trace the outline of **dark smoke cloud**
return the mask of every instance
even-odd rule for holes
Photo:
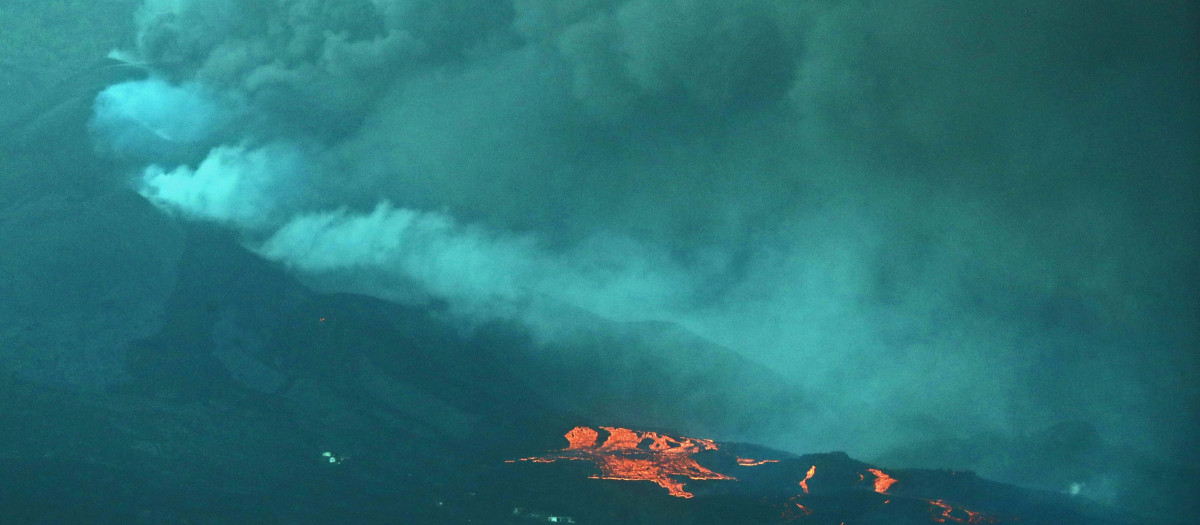
[[[536,297],[566,302],[618,320],[671,320],[794,378],[826,413],[788,415],[810,422],[804,435],[762,437],[796,450],[845,449],[868,456],[908,442],[988,431],[1022,435],[1062,421],[1084,420],[1110,440],[1200,464],[1188,436],[1195,434],[1197,348],[1197,176],[1196,9],[1188,2],[977,2],[961,6],[929,1],[779,2],[715,0],[460,0],[190,1],[148,1],[139,14],[138,46],[128,55],[158,72],[148,81],[110,87],[98,100],[93,128],[102,149],[150,164],[134,184],[165,210],[241,230],[252,249],[289,266],[315,285],[409,301],[443,298],[465,315],[517,317],[544,328],[554,320],[514,307]]]

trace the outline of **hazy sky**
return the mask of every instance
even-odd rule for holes
[[[242,233],[247,245],[318,286],[416,302],[438,296],[467,318],[508,315],[547,327],[555,321],[517,308],[531,300],[563,301],[618,320],[671,320],[794,378],[825,412],[790,416],[813,421],[810,434],[785,437],[799,451],[838,449],[869,455],[910,440],[988,430],[1022,433],[1074,418],[1093,423],[1105,438],[1200,462],[1187,439],[1197,430],[1198,182],[1197,8],[1185,1],[1052,1],[476,0],[148,0],[138,15],[137,45],[121,56],[155,66],[149,80],[113,86],[98,97],[92,130],[103,152],[145,166],[131,182],[161,208],[190,219],[218,222]]]

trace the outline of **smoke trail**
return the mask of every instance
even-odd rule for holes
[[[351,280],[361,280],[373,273],[380,279],[359,290],[395,300],[417,301],[429,296],[451,300],[457,307],[471,310],[474,315],[516,315],[506,310],[543,294],[582,308],[622,318],[637,318],[638,312],[670,307],[664,298],[687,287],[679,273],[672,271],[667,260],[652,269],[649,264],[651,254],[644,251],[634,257],[636,246],[619,246],[614,242],[605,247],[611,255],[598,257],[599,246],[582,252],[586,257],[550,253],[532,237],[499,234],[474,226],[458,224],[453,218],[437,212],[419,212],[382,203],[369,213],[355,214],[343,210],[302,215],[293,218],[263,243],[258,251],[265,257],[282,262],[308,275],[352,273]],[[605,300],[614,296],[623,298],[619,304],[605,304]],[[631,304],[639,304],[637,309],[621,310]]]
[[[273,144],[258,148],[221,146],[213,149],[194,171],[186,166],[178,166],[169,171],[157,165],[147,167],[140,182],[140,193],[161,207],[178,212],[187,218],[220,223],[251,231],[278,225],[283,219],[289,203],[287,187],[305,183],[306,169],[304,155],[294,147],[286,144]]]

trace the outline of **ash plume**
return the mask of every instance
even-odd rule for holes
[[[139,12],[137,46],[126,53],[155,70],[148,80],[112,86],[98,97],[92,128],[99,150],[144,164],[131,184],[165,211],[234,228],[261,256],[281,262],[317,288],[362,292],[402,301],[444,300],[463,316],[511,318],[546,327],[556,321],[530,301],[563,302],[618,321],[672,321],[782,373],[801,386],[818,411],[785,415],[803,420],[804,435],[755,437],[796,451],[841,450],[869,457],[908,443],[991,432],[1021,436],[1064,421],[1083,421],[1114,442],[1199,464],[1187,437],[1196,433],[1197,309],[1197,178],[1196,9],[1187,2],[1006,2],[948,6],[924,1],[813,2],[716,0],[375,0],[148,0]]]

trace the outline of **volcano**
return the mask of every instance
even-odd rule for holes
[[[41,201],[36,224],[10,214],[5,237],[38,233],[38,227],[74,235],[83,252],[106,250],[113,240],[94,240],[87,232],[103,231],[123,244],[147,236],[171,241],[124,279],[160,279],[159,286],[132,287],[100,266],[75,266],[72,283],[97,294],[4,305],[25,331],[7,333],[6,348],[43,346],[42,354],[6,353],[0,480],[0,512],[12,523],[928,523],[1133,523],[1135,518],[1066,494],[1039,492],[988,481],[967,472],[886,468],[857,461],[841,453],[799,455],[749,444],[681,436],[667,429],[686,428],[721,435],[774,429],[776,424],[728,414],[796,413],[806,410],[785,380],[747,382],[746,376],[769,377],[770,372],[674,327],[586,319],[588,338],[574,347],[547,347],[512,323],[490,322],[465,331],[435,305],[402,306],[358,295],[315,293],[240,247],[229,235],[213,228],[166,222],[135,194],[111,194],[80,203]],[[6,286],[56,290],[38,268],[8,263]],[[731,382],[758,385],[725,398],[695,385]],[[113,225],[90,219],[91,230],[77,226],[95,206],[107,210]],[[162,308],[162,324],[148,326],[133,314]],[[109,298],[119,290],[120,312]],[[655,354],[654,345],[666,345],[670,352]]]
[[[81,30],[56,37],[41,60],[73,70],[55,86],[14,55],[28,36],[67,32],[60,16],[35,9],[3,9],[10,43],[0,53],[0,91],[23,94],[0,113],[0,525],[535,524],[1180,524],[1197,522],[1197,465],[1111,444],[1113,427],[1096,427],[1070,403],[1095,393],[1120,410],[1148,410],[1182,439],[1195,406],[1166,404],[1196,390],[1187,354],[1143,360],[1151,348],[1190,348],[1193,309],[1156,309],[1194,297],[1194,283],[1160,278],[1192,268],[1190,251],[1149,252],[1194,238],[1174,227],[1192,222],[1189,138],[1193,96],[1176,105],[1157,84],[1141,85],[1115,73],[1160,78],[1156,61],[1121,70],[1122,52],[1081,40],[1070,18],[1051,17],[1046,33],[1015,37],[1007,25],[994,30],[996,43],[1064,42],[1070,52],[1044,57],[1043,48],[961,44],[974,26],[953,26],[954,39],[915,46],[961,54],[965,78],[939,54],[924,62],[895,54],[895,20],[879,1],[862,29],[840,6],[808,32],[751,15],[757,2],[660,2],[701,12],[641,21],[652,2],[563,2],[562,16],[507,19],[504,12],[556,2],[145,2],[136,45],[151,48],[153,69],[92,55],[102,47]],[[538,248],[523,233],[546,234],[547,254],[574,256],[570,244],[612,226],[646,238],[680,240],[627,269],[634,278],[678,257],[702,271],[663,303],[748,311],[789,345],[785,302],[758,301],[799,276],[814,284],[796,297],[810,324],[854,317],[827,332],[875,324],[899,364],[867,374],[939,402],[960,391],[892,371],[932,366],[929,359],[898,354],[945,335],[924,326],[989,320],[977,332],[1008,340],[1028,399],[1058,405],[1009,435],[979,433],[954,418],[904,419],[905,430],[857,413],[860,431],[899,448],[871,457],[811,447],[802,441],[850,415],[800,394],[812,386],[690,331],[637,298],[640,286],[599,287],[640,312],[625,323],[550,294],[568,280],[546,280],[485,315],[462,314],[461,305],[493,300],[489,286],[455,299],[436,295],[492,266],[494,252],[429,270],[446,287],[422,289],[419,277],[355,263],[318,278],[260,257],[263,232],[220,224],[231,217],[180,218],[187,209],[157,207],[131,188],[150,165],[198,167],[212,152],[278,141],[310,151],[330,172],[280,180],[267,203],[330,192],[330,201],[302,212],[360,208],[400,194],[417,210],[457,209],[440,224],[498,224],[502,246]],[[105,139],[95,103],[105,89],[162,77],[171,85],[258,90],[247,115],[234,103],[229,131],[192,144],[158,126],[195,116],[169,99],[120,116]],[[580,275],[602,275],[642,250],[603,242],[582,252]],[[1010,118],[984,127],[973,120],[1001,107],[996,79],[1026,79]],[[1100,326],[1126,312],[1181,328],[1110,332]],[[133,1],[60,3],[78,21],[104,18],[80,10],[124,6],[134,22]],[[1090,389],[1104,379],[1064,382],[1064,371],[1110,370],[1114,388]],[[987,368],[949,366],[945,376],[970,389]],[[403,302],[376,290],[408,276],[419,293]],[[1118,23],[1085,32],[1118,42],[1129,13],[1109,7]],[[862,54],[810,50],[823,40],[864,42]],[[860,316],[859,281],[876,292],[877,316]],[[1126,336],[1119,361],[1087,345]],[[945,291],[962,294],[910,311],[908,300]],[[1184,46],[1138,39],[1148,54],[1169,56]],[[536,309],[553,322],[551,337],[519,314]],[[812,343],[797,368],[841,349]],[[859,391],[860,382],[825,364],[844,393]],[[1123,120],[1138,112],[1128,92],[1155,102],[1147,118]],[[955,96],[915,96],[903,88],[916,82]],[[957,318],[945,306],[979,307],[988,316]],[[372,19],[387,38],[353,40]],[[759,261],[756,253],[779,234],[779,253]],[[1046,60],[993,70],[1018,54]],[[981,473],[935,468],[957,462],[974,462]],[[666,222],[639,224],[638,213],[661,212]],[[774,275],[796,247],[796,268]],[[746,351],[757,343],[732,337],[726,343]],[[1106,128],[1145,132],[1127,141]],[[1111,273],[1126,284],[1092,287]],[[1031,176],[1079,171],[1078,179]],[[911,313],[921,330],[900,330]],[[1074,107],[1101,102],[1094,116]],[[995,19],[964,11],[960,21]],[[527,278],[553,272],[534,264]],[[721,81],[723,68],[745,73]],[[1163,223],[1135,225],[1144,214]]]

